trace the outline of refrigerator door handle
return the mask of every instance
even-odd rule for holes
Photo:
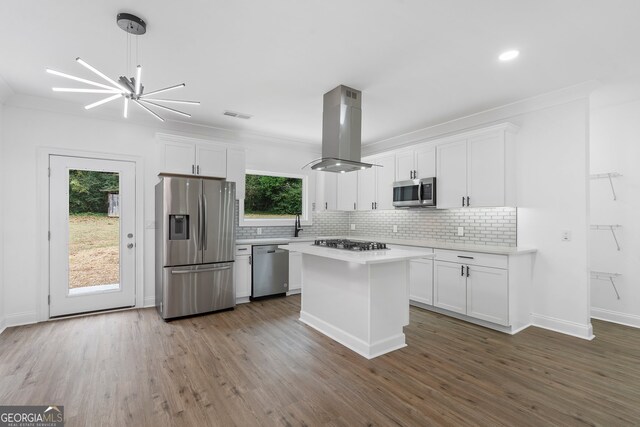
[[[219,271],[228,270],[232,267],[230,266],[226,266],[224,267],[210,268],[206,269],[192,270],[177,270],[171,271],[171,274],[190,274],[195,273],[212,272]]]
[[[197,246],[198,250],[202,250],[203,232],[203,224],[204,218],[202,204],[202,195],[198,200],[198,231],[197,240],[198,238]]]
[[[207,237],[208,229],[207,231],[208,226],[208,222],[206,218],[207,214],[207,200],[205,195],[203,193],[202,197],[203,203],[203,229],[202,233],[203,237],[203,250],[207,250]]]

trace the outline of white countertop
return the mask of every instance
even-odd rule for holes
[[[422,251],[416,251],[400,249],[391,249],[372,251],[363,251],[363,252],[317,246],[314,246],[310,241],[305,242],[297,242],[280,246],[284,249],[305,254],[318,256],[347,262],[351,262],[361,264],[373,264],[395,262],[418,258],[426,258],[433,257],[435,254],[427,254]]]
[[[400,239],[382,238],[370,236],[354,236],[350,237],[340,236],[304,236],[304,237],[248,239],[241,239],[236,241],[236,244],[243,245],[277,244],[282,245],[290,243],[303,242],[309,242],[319,238],[326,239],[336,239],[338,238],[365,241],[376,241],[391,244],[427,248],[453,250],[475,252],[502,255],[518,255],[536,252],[538,249],[526,247],[513,247],[482,245],[476,245],[460,243],[452,243],[430,240],[422,240]]]

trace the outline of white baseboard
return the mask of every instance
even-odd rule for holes
[[[636,315],[613,311],[604,309],[596,308],[591,308],[591,317],[600,320],[606,321],[636,328],[640,328],[640,316]]]
[[[37,323],[37,315],[36,311],[29,311],[27,312],[22,312],[10,314],[5,314],[5,328],[9,327],[25,325],[30,324]]]
[[[470,323],[512,335],[514,335],[531,326],[530,324],[523,325],[517,328],[510,326],[503,326],[457,313],[431,305],[422,303],[414,300],[410,300],[410,305],[416,307],[451,317]]]
[[[146,308],[151,307],[155,307],[155,296],[148,296],[144,298],[143,307]]]
[[[6,325],[5,320],[3,317],[1,320],[0,318],[0,335],[6,329]]]
[[[301,288],[297,288],[299,289],[294,289],[287,292],[286,295],[287,296],[299,294],[301,294]]]
[[[593,334],[592,326],[590,323],[586,324],[582,324],[568,321],[552,317],[536,314],[532,314],[532,322],[533,326],[542,328],[587,340],[591,340],[596,337]]]
[[[404,333],[370,344],[322,320],[317,317],[303,311],[301,311],[299,320],[304,323],[355,352],[368,359],[372,359],[376,357],[389,352],[406,346]]]
[[[245,296],[247,297],[237,297],[236,300],[236,305],[241,304],[247,303],[251,302],[249,296]]]

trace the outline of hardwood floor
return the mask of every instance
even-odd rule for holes
[[[535,328],[510,336],[412,307],[410,326],[405,329],[408,347],[368,361],[297,321],[300,301],[299,296],[241,305],[233,311],[164,323],[153,309],[120,312],[11,328],[0,335],[0,404],[64,404],[67,426],[102,425],[221,425],[325,425],[329,426],[378,425],[513,425],[640,425],[640,330],[594,321],[596,339],[590,342]]]

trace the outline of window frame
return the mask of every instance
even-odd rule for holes
[[[280,177],[302,179],[302,206],[301,225],[311,225],[312,223],[309,213],[309,202],[310,198],[309,191],[309,179],[308,175],[302,174],[294,174],[286,172],[281,172],[257,170],[251,170],[247,169],[244,175],[262,175]],[[270,219],[266,218],[260,219],[251,219],[245,217],[244,204],[244,199],[239,200],[239,227],[259,227],[282,226],[293,226],[294,222],[293,218],[289,219]]]

